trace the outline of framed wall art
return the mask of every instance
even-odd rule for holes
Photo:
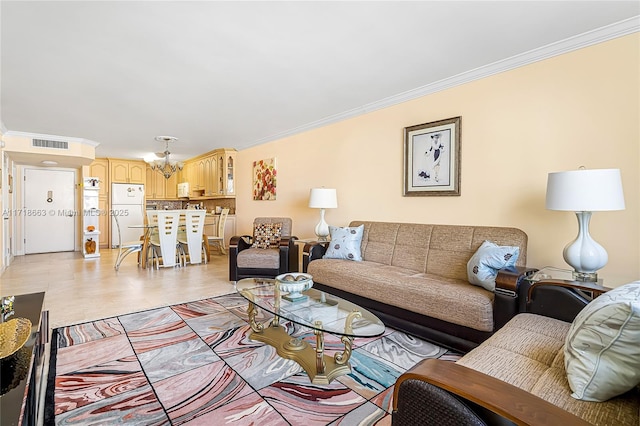
[[[261,160],[253,162],[253,200],[276,200],[276,183],[277,179],[276,162],[276,158],[268,158],[270,159]]]
[[[403,196],[460,196],[461,123],[461,116],[404,128],[404,173]]]

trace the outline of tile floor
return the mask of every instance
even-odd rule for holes
[[[238,413],[253,410],[260,415],[260,424],[391,424],[387,414],[391,406],[392,385],[398,375],[424,357],[424,353],[406,349],[416,345],[428,344],[391,330],[383,337],[370,342],[356,341],[352,362],[354,373],[340,378],[326,387],[311,385],[297,364],[279,357],[270,347],[248,339],[244,300],[234,294],[233,284],[228,280],[228,258],[214,253],[208,264],[158,270],[138,268],[135,254],[127,257],[117,273],[113,267],[117,251],[101,250],[101,258],[85,259],[78,253],[57,253],[20,256],[0,275],[0,295],[45,292],[45,309],[49,310],[51,329],[76,324],[76,336],[70,331],[70,343],[87,339],[81,331],[87,322],[117,317],[117,325],[127,333],[127,344],[115,335],[108,351],[91,351],[91,361],[84,367],[90,369],[115,363],[126,372],[128,356],[113,356],[116,351],[137,355],[144,374],[131,372],[131,399],[145,402],[151,387],[159,400],[158,417],[168,416],[173,423],[216,424],[212,419],[237,420],[237,424],[246,424]],[[171,331],[171,338],[155,339],[153,331],[154,325],[162,328],[163,316],[178,318],[189,326]],[[191,358],[205,364],[185,369],[185,359],[166,359],[162,348],[170,345],[184,345],[175,349],[194,354]],[[232,379],[220,375],[222,371],[237,371],[237,384],[228,385],[238,391],[229,396],[219,392],[221,381]],[[215,324],[199,314],[193,314],[194,306],[185,303],[209,299],[201,309],[210,310],[205,316],[217,316]],[[194,407],[203,400],[216,401],[215,408],[193,419]],[[207,394],[209,398],[185,401],[184,392],[176,392],[178,388],[191,389],[197,395]],[[326,340],[326,351],[338,348],[339,341]],[[99,329],[117,326],[99,321],[95,326]],[[164,364],[161,369],[150,368],[156,363]],[[202,383],[205,377],[218,379]],[[315,407],[309,401],[321,401]],[[457,358],[456,353],[444,357]],[[105,397],[102,403],[111,403]]]

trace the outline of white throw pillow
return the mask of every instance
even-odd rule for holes
[[[519,256],[519,247],[515,246],[501,246],[489,241],[484,241],[468,262],[467,267],[468,279],[470,283],[481,286],[487,290],[491,291],[495,291],[495,279],[500,269],[507,267],[514,266]]]
[[[632,389],[640,383],[640,281],[636,281],[608,291],[590,302],[575,318],[566,337],[564,352],[566,373],[574,398],[587,401],[605,401]]]
[[[364,224],[357,227],[341,227],[329,226],[330,236],[331,240],[325,253],[323,258],[328,259],[344,259],[356,261],[362,261],[361,248],[361,244],[364,228]]]

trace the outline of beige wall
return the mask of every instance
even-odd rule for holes
[[[241,151],[238,155],[237,233],[250,233],[253,216],[287,215],[294,218],[294,234],[302,238],[311,237],[319,216],[319,211],[307,207],[309,188],[318,186],[337,187],[339,208],[327,212],[326,219],[329,224],[345,226],[354,219],[428,223],[510,226],[521,228],[529,235],[528,265],[536,267],[553,266],[568,268],[562,258],[562,248],[577,235],[577,222],[574,213],[545,210],[544,203],[547,173],[575,169],[583,164],[588,168],[621,168],[626,202],[625,211],[593,213],[591,233],[609,252],[609,263],[599,274],[610,287],[640,279],[640,128],[640,35],[636,33],[391,107],[301,134]],[[462,115],[461,197],[402,197],[403,127]],[[251,196],[251,161],[277,157],[278,180],[276,201],[252,201]]]

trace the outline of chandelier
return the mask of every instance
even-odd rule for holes
[[[162,153],[156,153],[156,156],[162,157],[165,159],[159,159],[148,162],[151,169],[157,171],[167,179],[177,172],[182,170],[184,166],[183,162],[170,161],[169,142],[175,142],[179,140],[175,137],[169,136],[157,136],[154,140],[161,142],[165,142],[165,151]]]

